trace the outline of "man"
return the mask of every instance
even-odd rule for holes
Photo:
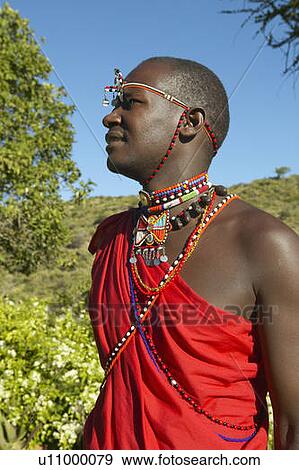
[[[268,422],[265,397],[269,389],[274,410],[276,449],[299,449],[299,326],[298,317],[299,291],[298,287],[299,241],[297,235],[280,221],[210,183],[206,174],[213,157],[225,138],[229,123],[227,96],[221,83],[214,73],[196,62],[180,59],[160,57],[145,60],[124,79],[117,70],[114,85],[105,89],[115,93],[114,108],[103,120],[107,133],[108,168],[140,182],[142,186],[139,208],[114,215],[101,223],[90,243],[90,251],[96,254],[92,271],[93,282],[90,292],[90,314],[105,376],[97,402],[85,425],[84,434],[85,447],[91,449],[266,449]]]

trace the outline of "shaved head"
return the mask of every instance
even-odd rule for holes
[[[219,78],[207,67],[191,60],[169,57],[152,57],[142,62],[137,68],[144,65],[148,65],[152,66],[158,65],[163,72],[160,76],[160,86],[162,90],[174,96],[182,101],[192,108],[202,108],[205,112],[205,117],[215,132],[219,146],[222,144],[227,134],[229,126],[229,111],[227,94]]]
[[[173,96],[188,106],[189,110],[182,113],[183,108],[142,87],[124,87],[122,100],[116,101],[114,109],[104,117],[103,124],[109,131],[107,135],[108,168],[143,183],[148,179],[161,162],[161,158],[165,155],[181,116],[183,124],[179,130],[178,145],[173,146],[170,159],[166,158],[163,171],[155,176],[153,186],[166,186],[169,180],[174,182],[182,173],[188,177],[208,169],[215,153],[215,148],[205,129],[206,123],[214,131],[219,147],[227,134],[229,122],[228,99],[223,86],[215,74],[206,67],[190,60],[162,57],[154,57],[144,61],[131,71],[125,78],[126,83],[144,84]]]

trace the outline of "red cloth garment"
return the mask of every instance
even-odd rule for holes
[[[263,416],[256,433],[249,441],[243,441],[255,431],[232,429],[212,421],[207,417],[196,412],[170,384],[164,373],[157,370],[138,331],[118,358],[84,426],[84,449],[122,449],[267,449],[268,418],[265,398],[267,390],[255,324],[250,321],[212,305],[190,288],[178,274],[161,293],[154,306],[150,319],[149,329],[158,352],[176,380],[192,398],[213,416],[225,422],[246,426],[252,425],[257,417]],[[133,227],[133,209],[110,217],[100,224],[90,243],[89,250],[96,254],[92,269],[92,283],[89,300],[90,315],[101,364],[103,369],[112,350],[127,332],[134,321],[134,315],[130,308],[130,293],[127,266],[128,247]],[[142,263],[139,270],[144,280],[151,285],[157,285],[169,267],[166,262],[156,267],[148,267]]]

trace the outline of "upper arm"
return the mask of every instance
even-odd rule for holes
[[[275,448],[299,448],[299,281],[299,238],[293,231],[283,224],[277,223],[258,237],[255,259],[257,266],[255,273],[255,287],[260,315],[258,325],[261,341],[264,365],[274,412],[274,417],[276,425],[275,438]]]

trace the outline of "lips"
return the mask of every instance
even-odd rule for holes
[[[119,142],[124,141],[126,140],[123,134],[119,132],[111,131],[106,134],[105,139],[106,141],[109,145],[115,142]]]

